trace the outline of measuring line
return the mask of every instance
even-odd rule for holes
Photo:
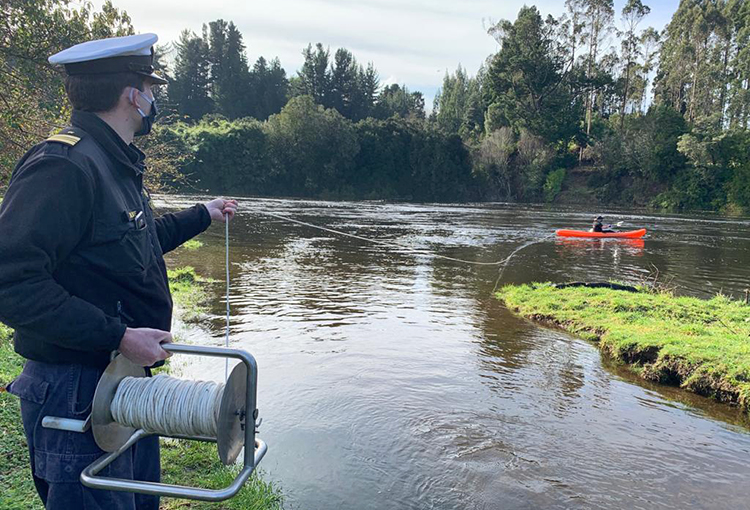
[[[289,222],[305,226],[319,230],[376,244],[392,248],[397,248],[405,251],[469,265],[482,266],[499,266],[499,273],[492,292],[495,292],[509,261],[520,251],[530,246],[547,240],[556,234],[549,234],[537,240],[526,243],[513,251],[509,256],[499,261],[491,262],[479,262],[462,259],[436,254],[432,252],[403,245],[399,243],[376,240],[357,235],[302,221],[278,214],[260,210],[255,210],[255,212]]]
[[[230,279],[229,256],[229,213],[224,213],[225,223],[225,257],[226,279],[226,324],[225,343],[225,347],[229,349],[230,319]],[[228,358],[225,358],[225,385],[228,379]]]
[[[497,266],[503,264],[508,260],[507,258],[500,261],[492,262],[479,262],[462,259],[436,254],[430,251],[411,247],[394,242],[382,241],[336,230],[329,228],[305,222],[274,213],[258,210],[253,211],[255,212],[289,222],[336,234],[388,247],[393,247],[410,252],[466,264],[481,266]]]

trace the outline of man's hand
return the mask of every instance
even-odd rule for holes
[[[118,348],[121,354],[137,365],[147,367],[152,365],[171,356],[172,354],[162,349],[161,343],[172,343],[172,336],[169,332],[148,328],[127,328]]]
[[[218,198],[204,204],[208,211],[212,220],[218,220],[224,223],[225,219],[225,214],[227,214],[230,221],[234,217],[239,203],[235,200],[227,200],[220,198]]]

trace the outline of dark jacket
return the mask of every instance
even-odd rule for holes
[[[0,210],[0,320],[15,329],[15,350],[25,358],[50,363],[77,363],[100,367],[108,364],[110,352],[118,347],[126,327],[147,327],[169,331],[171,327],[172,305],[163,255],[206,229],[212,221],[205,206],[198,205],[181,212],[153,218],[147,191],[143,188],[144,156],[135,146],[126,144],[107,124],[94,114],[76,111],[72,115],[72,126],[31,149],[16,166]]]

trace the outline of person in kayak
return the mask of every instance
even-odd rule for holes
[[[597,216],[590,231],[592,232],[605,233],[613,233],[615,232],[612,228],[611,224],[603,226],[603,222],[604,218],[601,216]]]

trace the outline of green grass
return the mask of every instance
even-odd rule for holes
[[[230,485],[239,472],[239,467],[226,467],[219,463],[216,444],[210,443],[202,443],[193,441],[171,440],[162,440],[162,464],[163,482],[215,489],[223,488]],[[255,510],[278,509],[282,508],[282,498],[280,490],[272,484],[263,481],[255,472],[245,484],[236,497],[218,504],[174,499],[163,499],[161,507],[166,510],[189,508],[198,510],[205,509],[250,509]]]
[[[3,390],[21,371],[23,366],[23,359],[14,352],[12,344],[12,331],[0,323],[0,385],[3,389],[0,393],[0,488],[0,508],[11,510],[41,509],[43,507],[35,491],[29,467],[28,451],[20,417],[20,408],[18,399]]]
[[[162,471],[165,483],[171,483],[216,489],[225,487],[231,484],[239,470],[236,466],[226,467],[219,460],[215,444],[176,440],[164,440],[162,444]],[[172,499],[162,499],[162,509],[250,509],[257,510],[282,508],[282,498],[280,490],[272,484],[262,481],[255,473],[235,497],[221,504]],[[168,271],[171,292],[179,314],[183,320],[196,320],[205,310],[203,306],[208,296],[202,286],[212,281],[196,274],[194,268],[188,266]]]
[[[36,494],[28,464],[28,451],[20,417],[19,399],[3,391],[0,395],[0,488],[0,509],[15,510],[42,509],[41,501]],[[163,480],[167,483],[217,489],[230,485],[240,469],[236,466],[225,467],[219,460],[215,444],[173,440],[162,440],[162,468]],[[161,508],[166,510],[181,509],[236,509],[273,510],[282,508],[282,495],[280,489],[273,484],[265,482],[255,473],[234,499],[219,503],[208,503],[168,498],[162,498]],[[193,268],[188,267],[169,271],[170,286],[181,318],[197,318],[203,311],[202,305],[207,297],[200,284],[210,281],[197,276]],[[10,329],[0,323],[0,384],[3,388],[21,372],[24,360],[13,351]]]
[[[203,305],[206,301],[207,295],[202,285],[213,281],[197,275],[193,267],[187,266],[168,271],[168,279],[174,303],[176,306],[176,313],[183,321],[190,322],[198,320],[206,310]]]
[[[196,239],[192,239],[187,241],[180,246],[180,248],[185,250],[192,251],[196,250],[202,247],[203,243],[200,241]]]
[[[602,351],[613,358],[629,365],[644,379],[679,386],[690,391],[741,407],[746,412],[750,412],[750,305],[720,295],[710,300],[675,296],[670,293],[650,291],[644,288],[636,293],[608,289],[572,288],[557,289],[549,283],[502,287],[497,295],[509,308],[524,317],[543,323],[560,327],[583,338],[597,342]]]

